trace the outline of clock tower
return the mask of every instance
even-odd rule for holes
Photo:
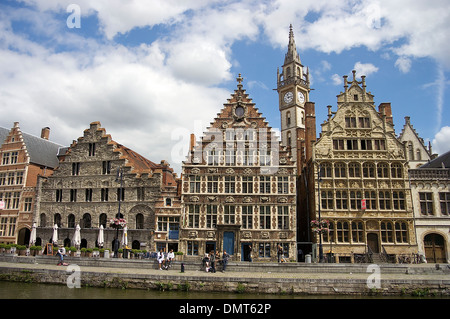
[[[292,26],[290,25],[288,50],[285,57],[281,72],[277,69],[277,91],[279,95],[279,107],[281,118],[281,134],[282,142],[290,151],[293,160],[297,162],[298,170],[299,175],[301,167],[299,166],[302,161],[302,145],[301,141],[305,141],[306,116],[305,107],[309,99],[310,86],[309,77],[309,70],[302,65],[296,48]]]

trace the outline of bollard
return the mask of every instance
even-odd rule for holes
[[[110,254],[109,250],[105,250],[104,253],[104,258],[110,258]]]
[[[305,263],[311,263],[311,256],[312,255],[309,254],[305,255]]]

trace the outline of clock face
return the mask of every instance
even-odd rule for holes
[[[284,102],[286,103],[290,103],[293,99],[293,93],[291,92],[287,92],[284,96]]]
[[[305,98],[302,92],[298,92],[298,99],[299,103],[303,103],[302,104],[305,102]]]

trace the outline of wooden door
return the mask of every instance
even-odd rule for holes
[[[443,237],[438,234],[432,233],[425,236],[424,241],[425,255],[428,263],[446,263],[445,248],[444,241]]]
[[[370,248],[371,249],[373,253],[377,253],[381,252],[379,250],[378,235],[375,233],[368,233],[367,236],[367,243]]]

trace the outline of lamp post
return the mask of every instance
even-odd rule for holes
[[[321,175],[321,167],[319,162],[318,167],[318,216],[319,226],[321,223],[321,195],[320,191]],[[324,262],[323,257],[323,253],[322,236],[322,232],[320,232],[318,233],[319,239],[319,262],[322,263]]]
[[[121,208],[122,189],[123,185],[123,168],[121,167],[120,166],[117,170],[116,178],[115,182],[120,182],[120,186],[118,194],[118,212],[116,216],[117,220],[121,218],[121,212],[120,214]],[[116,226],[116,236],[114,244],[114,257],[118,259],[119,239],[118,241],[119,231],[120,226]]]

